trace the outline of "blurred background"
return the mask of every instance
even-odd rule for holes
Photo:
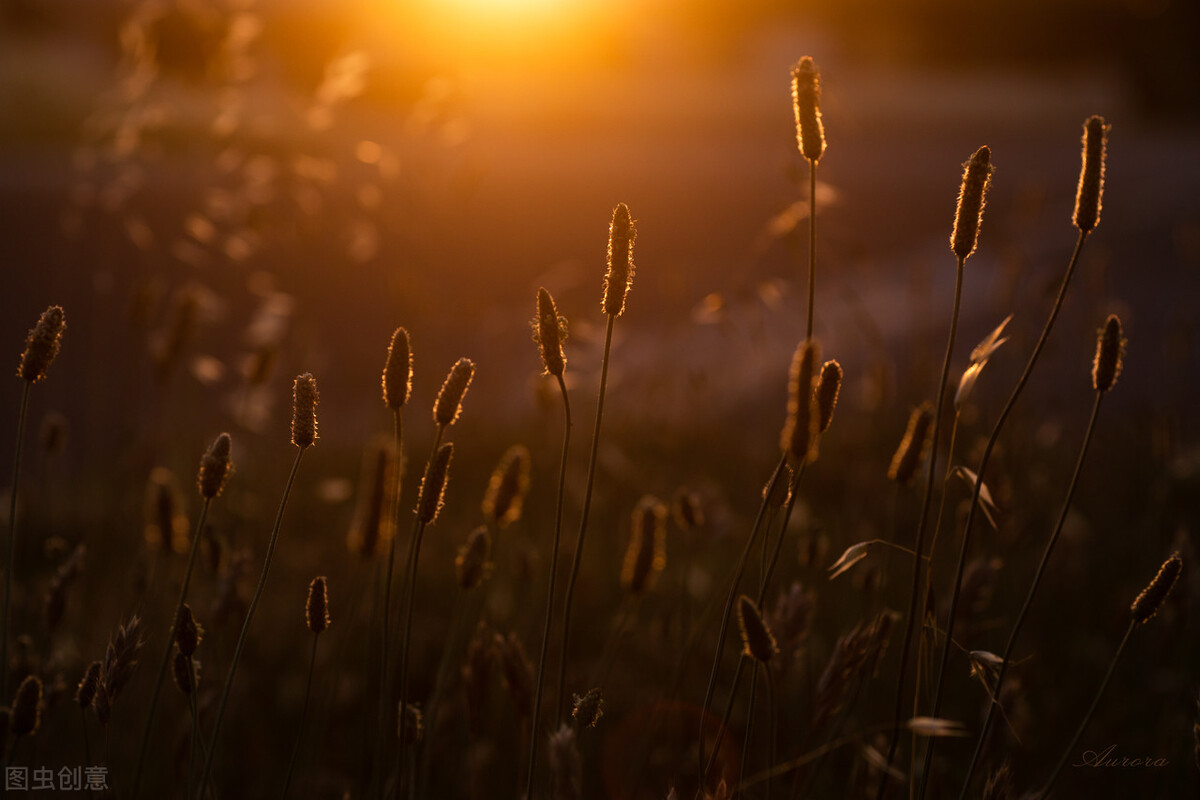
[[[838,551],[889,526],[869,499],[889,490],[883,473],[910,408],[929,397],[944,345],[955,267],[947,243],[962,164],[980,144],[990,144],[996,169],[979,250],[969,263],[956,376],[973,345],[1011,312],[1010,341],[994,359],[965,413],[960,453],[974,454],[1035,339],[1076,236],[1070,222],[1084,118],[1102,113],[1112,126],[1104,210],[1042,368],[1014,425],[1026,433],[998,465],[993,492],[1009,516],[999,543],[1030,559],[1055,508],[1085,420],[1094,332],[1109,312],[1121,313],[1130,343],[1126,370],[1103,418],[1073,540],[1079,555],[1106,542],[1088,587],[1110,587],[1118,612],[1194,522],[1198,469],[1200,230],[1200,6],[1190,0],[1011,0],[1005,3],[656,0],[0,0],[0,226],[6,287],[0,295],[0,338],[16,358],[26,331],[49,303],[66,307],[68,328],[61,360],[35,394],[31,430],[65,430],[65,445],[29,456],[37,477],[26,518],[42,535],[22,545],[36,572],[56,563],[42,539],[87,540],[102,565],[106,540],[137,549],[146,475],[165,464],[187,488],[198,456],[220,429],[234,432],[242,487],[231,491],[224,535],[259,552],[286,461],[291,376],[311,370],[322,385],[321,442],[302,472],[297,530],[277,580],[301,601],[303,585],[352,524],[363,443],[391,427],[377,388],[389,334],[399,324],[411,331],[416,364],[410,453],[423,454],[431,436],[425,414],[448,368],[464,354],[479,364],[463,419],[454,430],[463,503],[429,557],[446,559],[477,517],[472,506],[504,449],[520,440],[532,448],[538,505],[525,530],[533,572],[546,538],[561,413],[529,339],[537,287],[546,285],[569,321],[568,371],[577,405],[573,500],[582,492],[582,452],[603,337],[600,291],[610,212],[626,201],[638,223],[637,276],[617,332],[595,525],[612,538],[581,615],[608,613],[630,508],[640,494],[696,485],[711,507],[719,547],[734,547],[775,457],[789,357],[803,331],[808,171],[794,144],[789,67],[806,54],[820,66],[828,148],[819,168],[817,337],[846,370],[840,424],[821,456],[830,462],[795,526]],[[102,622],[61,654],[87,663],[131,605],[140,566],[133,560],[87,576],[84,597],[108,597]],[[1190,756],[1146,706],[1132,741],[1151,749],[1169,740],[1178,787]],[[492,611],[532,639],[540,603],[511,597]],[[1087,671],[1115,633],[1096,622],[1074,657]],[[0,395],[0,422],[16,417],[19,385]],[[0,424],[0,452],[11,453],[14,425]],[[1168,686],[1192,691],[1179,663]],[[294,685],[279,706],[294,714]]]

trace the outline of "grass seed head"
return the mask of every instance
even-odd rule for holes
[[[318,437],[318,427],[316,409],[319,402],[319,395],[315,379],[310,372],[295,377],[293,392],[292,443],[302,449],[312,446]]]
[[[611,316],[619,316],[623,313],[626,297],[634,275],[633,247],[636,239],[636,227],[626,203],[619,203],[614,210],[611,222],[607,258],[607,267],[604,280],[603,303],[604,313]]]
[[[74,699],[81,709],[85,709],[92,704],[101,675],[101,662],[95,661],[90,664],[78,685]]]
[[[435,403],[433,415],[435,424],[444,427],[451,425],[457,420],[461,412],[461,404],[472,380],[475,370],[475,365],[469,358],[460,358],[453,367],[447,376],[440,390]]]
[[[820,109],[820,74],[811,57],[805,56],[791,69],[794,118],[797,131],[797,141],[801,154],[811,163],[815,165],[822,156],[826,146],[822,115]]]
[[[1100,218],[1106,166],[1106,144],[1109,127],[1102,116],[1094,115],[1085,120],[1082,142],[1082,160],[1073,219],[1074,224],[1081,232],[1089,232],[1097,226]]]
[[[176,630],[175,642],[181,653],[189,657],[194,654],[203,638],[204,630],[195,620],[189,604],[184,603],[181,611]]]
[[[1162,565],[1153,580],[1137,597],[1131,607],[1132,614],[1135,621],[1140,624],[1144,624],[1154,616],[1165,601],[1175,583],[1181,574],[1183,563],[1180,555],[1177,551],[1169,557]]]
[[[903,439],[895,452],[888,471],[888,478],[906,487],[911,483],[921,464],[928,446],[933,418],[933,408],[926,401],[911,413]]]
[[[327,580],[325,576],[319,576],[312,579],[309,586],[305,610],[306,624],[311,631],[318,634],[326,629],[331,622],[328,609],[328,601]]]
[[[60,351],[62,335],[66,327],[63,308],[59,306],[51,306],[43,312],[34,328],[29,331],[17,374],[22,379],[32,384],[44,378],[47,370]]]
[[[488,561],[491,549],[491,536],[487,526],[479,526],[469,534],[466,542],[459,548],[455,561],[456,574],[460,587],[466,590],[474,589],[481,585],[490,571],[491,565]]]
[[[220,433],[202,457],[197,480],[199,490],[202,497],[206,499],[211,499],[220,495],[232,470],[231,453],[231,438],[229,433]]]
[[[188,542],[188,521],[181,509],[182,501],[175,475],[166,467],[155,467],[151,472],[147,484],[144,505],[144,538],[148,547],[152,550],[181,553],[187,552]]]
[[[410,348],[409,335],[405,328],[399,326],[393,333],[389,344],[385,366],[382,376],[383,399],[387,407],[397,412],[407,401],[411,393],[412,369],[412,356]]]
[[[818,416],[816,412],[813,392],[814,374],[819,348],[815,341],[809,339],[800,343],[794,353],[789,374],[789,393],[786,422],[781,434],[781,447],[794,468],[801,463],[815,458],[818,429]]]
[[[1123,354],[1126,342],[1122,335],[1122,327],[1120,319],[1115,314],[1108,317],[1098,336],[1092,372],[1094,389],[1099,392],[1105,392],[1113,387],[1123,368]]]
[[[829,428],[837,402],[843,375],[842,368],[836,360],[831,360],[824,363],[822,367],[815,392],[815,396],[817,408],[818,432],[823,433]]]
[[[603,716],[604,699],[599,687],[588,690],[584,695],[573,695],[573,705],[572,716],[576,724],[580,729],[589,728],[594,728]]]
[[[979,148],[965,165],[951,239],[952,250],[958,258],[964,260],[974,252],[976,245],[992,171],[990,159],[990,150],[986,145]]]
[[[40,723],[43,689],[41,679],[34,675],[27,675],[19,686],[12,705],[10,726],[12,733],[19,736],[36,734]]]
[[[775,638],[767,626],[760,611],[751,598],[741,594],[738,601],[738,619],[743,641],[744,654],[760,662],[767,663],[778,650]]]
[[[419,520],[426,525],[435,521],[443,505],[449,465],[453,454],[453,443],[447,443],[440,446],[432,461],[428,464],[422,481],[417,510]]]
[[[620,576],[622,585],[635,596],[641,595],[652,587],[658,575],[666,566],[665,540],[667,509],[657,498],[647,495],[640,500],[632,514],[631,533]]]
[[[561,377],[565,371],[566,359],[563,350],[563,343],[567,336],[567,324],[565,318],[559,316],[553,298],[545,288],[539,288],[537,300],[537,315],[533,322],[533,337],[538,346],[544,369],[546,374]]]
[[[394,521],[392,515],[392,505],[395,489],[394,474],[393,441],[381,436],[369,445],[364,454],[363,474],[365,483],[360,489],[353,523],[348,533],[347,540],[350,551],[358,554],[365,560],[374,556],[381,541],[389,541],[394,533]]]
[[[398,736],[403,730],[403,745],[419,745],[424,735],[424,724],[423,715],[419,707],[413,704],[399,703],[397,709],[397,726]]]
[[[200,669],[199,662],[181,652],[175,652],[172,666],[174,682],[181,693],[185,695],[190,695],[196,687],[200,676]]]
[[[680,529],[685,532],[696,530],[705,525],[705,518],[703,506],[700,498],[694,491],[681,487],[674,496],[671,509],[673,518]]]
[[[522,513],[524,500],[529,488],[531,456],[527,447],[517,444],[507,450],[491,476],[482,503],[482,510],[485,518],[501,529],[518,520]]]

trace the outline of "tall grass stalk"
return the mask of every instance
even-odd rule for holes
[[[572,427],[571,407],[564,377],[566,362],[562,347],[565,323],[558,315],[552,296],[542,287],[538,293],[537,316],[534,321],[534,330],[545,372],[555,377],[564,406],[564,428],[555,511],[555,519],[549,570],[546,606],[534,692],[531,722],[532,731],[526,781],[526,794],[532,798],[536,767],[536,761],[539,738],[539,721],[545,673],[545,664],[549,647],[561,537],[567,463]],[[560,684],[560,697],[563,690]]]
[[[1053,305],[1039,338],[1020,377],[998,418],[986,443],[975,473],[976,479],[963,531],[950,605],[945,626],[947,631],[953,631],[959,601],[973,523],[979,506],[980,494],[986,479],[986,469],[1000,432],[1028,380],[1047,341],[1063,304],[1066,292],[1088,235],[1099,223],[1106,165],[1106,141],[1108,127],[1102,117],[1093,116],[1084,122],[1083,146],[1073,222],[1079,233]],[[930,712],[933,717],[939,716],[950,649],[948,638],[943,647],[938,667],[933,701]],[[931,738],[927,746],[919,796],[923,799],[928,783],[928,775],[937,738]]]
[[[206,795],[218,744],[221,725],[236,672],[254,615],[263,592],[278,539],[284,512],[302,459],[307,449],[313,445],[317,437],[316,407],[319,401],[315,379],[309,372],[295,378],[293,393],[292,442],[298,449],[286,482],[270,536],[261,574],[238,637],[215,717],[200,782],[200,799]]]
[[[924,554],[926,526],[931,503],[944,400],[957,331],[965,263],[976,247],[992,169],[990,149],[985,145],[977,150],[965,166],[951,238],[951,248],[956,257],[956,278],[951,322],[946,351],[937,390],[930,448],[929,464],[918,522],[914,549],[917,555],[914,561],[910,598],[900,658],[894,704],[893,725],[884,769],[877,795],[881,800],[887,788],[886,776],[894,758],[899,738],[908,663],[920,595],[922,560]]]
[[[313,641],[306,681],[304,699],[295,742],[285,778],[281,797],[286,800],[295,766],[303,741],[304,727],[307,716],[315,667],[320,632],[316,632],[313,637]]]
[[[23,389],[19,413],[10,499],[7,556],[5,564],[5,581],[2,623],[3,627],[0,631],[0,697],[7,697],[8,660],[7,649],[12,580],[16,551],[16,521],[18,492],[24,433],[26,425],[31,382],[26,382]]]

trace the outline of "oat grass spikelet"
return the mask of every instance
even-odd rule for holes
[[[619,203],[614,210],[611,220],[607,259],[607,267],[604,280],[603,307],[605,314],[612,316],[620,316],[624,309],[625,301],[635,270],[633,258],[633,248],[636,237],[636,226],[625,203]]]
[[[202,457],[198,473],[197,482],[201,496],[206,499],[211,499],[220,495],[232,470],[231,453],[231,436],[227,433],[220,433]]]
[[[420,523],[427,525],[435,521],[443,505],[449,465],[453,455],[453,443],[447,443],[440,446],[435,456],[428,464],[422,481],[417,512]]]
[[[817,427],[819,433],[824,433],[830,426],[836,406],[843,376],[842,368],[836,360],[831,360],[824,363],[822,367],[815,392],[817,411]]]
[[[411,387],[413,364],[408,332],[404,327],[397,327],[393,333],[389,344],[385,366],[382,376],[382,387],[384,404],[393,411],[398,411],[407,401],[411,393]]]
[[[738,621],[741,632],[745,654],[761,663],[767,663],[778,650],[775,638],[767,626],[760,611],[751,598],[742,594],[738,600]]]
[[[1098,335],[1096,352],[1092,372],[1094,389],[1099,392],[1105,392],[1113,387],[1123,368],[1123,353],[1126,342],[1122,335],[1122,327],[1120,319],[1114,314],[1108,317],[1104,326]]]
[[[482,503],[482,510],[486,519],[502,529],[519,519],[522,513],[524,500],[529,488],[531,456],[527,447],[518,444],[509,448],[491,476]]]
[[[1177,551],[1165,561],[1152,581],[1136,598],[1131,607],[1131,612],[1136,623],[1143,624],[1152,619],[1166,599],[1181,573],[1184,564],[1180,555]]]
[[[652,588],[657,576],[665,568],[666,560],[665,541],[667,508],[656,498],[647,494],[639,501],[632,515],[631,534],[621,570],[621,585],[636,596]]]
[[[986,195],[992,172],[989,147],[985,145],[979,148],[965,165],[951,239],[952,250],[959,259],[964,260],[974,252],[976,245],[986,200]]]
[[[327,580],[325,576],[320,576],[313,578],[309,585],[305,611],[306,623],[310,631],[320,633],[326,629],[331,621],[328,609],[328,603]]]
[[[62,335],[65,329],[65,320],[63,308],[56,305],[49,307],[43,312],[34,328],[29,331],[17,374],[21,379],[30,383],[38,382],[44,378],[47,370],[60,351]]]
[[[461,412],[461,404],[472,380],[475,370],[475,365],[469,358],[460,358],[453,367],[447,376],[440,390],[435,403],[433,415],[435,424],[444,427],[452,425],[458,418]]]
[[[567,337],[567,325],[565,317],[559,317],[553,297],[545,288],[539,288],[537,300],[537,315],[533,322],[533,337],[538,346],[545,373],[556,377],[563,376],[567,360],[563,351],[563,343]]]
[[[40,724],[43,690],[42,682],[36,675],[29,675],[24,678],[17,691],[12,705],[10,726],[12,733],[19,736],[36,734]]]
[[[924,457],[929,441],[930,428],[933,422],[933,410],[927,401],[917,408],[911,413],[903,439],[894,455],[889,468],[888,477],[903,486],[908,486],[913,480]]]
[[[801,153],[809,161],[815,165],[822,156],[826,146],[826,142],[820,108],[820,79],[819,72],[810,56],[805,56],[791,69],[792,85],[793,107],[797,133],[797,142]]]
[[[293,395],[292,443],[297,447],[304,449],[314,444],[318,436],[316,409],[319,402],[319,395],[315,378],[308,372],[295,377]]]
[[[1082,161],[1073,219],[1075,225],[1081,232],[1088,233],[1099,224],[1105,176],[1106,146],[1108,127],[1103,116],[1093,115],[1085,121],[1082,142]]]

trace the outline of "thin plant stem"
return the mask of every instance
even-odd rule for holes
[[[775,689],[774,680],[768,662],[762,665],[766,680],[767,690],[767,696],[770,718],[769,741],[769,756],[768,765],[774,766],[777,755],[777,742],[778,708],[775,698]],[[765,800],[770,800],[771,794],[771,777],[769,773],[766,780]]]
[[[567,462],[572,426],[571,410],[567,390],[561,373],[556,376],[564,407],[564,431],[556,502],[555,523],[549,567],[549,581],[540,655],[538,665],[531,725],[532,732],[526,782],[526,794],[532,798],[535,774],[538,743],[538,721],[540,717],[546,658],[549,647],[562,526]]]
[[[387,712],[390,694],[386,689],[388,672],[391,598],[396,545],[399,528],[403,427],[402,406],[398,406],[393,413],[393,478],[391,516],[393,523],[391,539],[389,543],[382,610],[379,699],[376,763],[382,768],[384,746],[387,736]]]
[[[980,731],[975,750],[967,771],[960,797],[965,797],[980,756],[996,709],[999,705],[1002,686],[1016,641],[1038,588],[1054,547],[1063,528],[1078,482],[1099,412],[1103,392],[1097,391],[1079,455],[1071,478],[1063,505],[1022,607],[1018,614],[1002,655],[987,714]]]
[[[1000,432],[1011,411],[1025,386],[1049,337],[1061,308],[1071,279],[1087,236],[1087,232],[1081,230],[1052,307],[1041,334],[1019,379],[1000,414],[986,443],[976,471],[976,479],[966,520],[964,525],[946,625],[946,631],[952,631],[959,602],[966,559],[969,549],[972,526],[979,504],[981,490],[985,483],[986,469]],[[937,717],[940,712],[950,648],[948,641],[943,647],[938,669],[930,716]],[[931,738],[927,744],[918,797],[923,799],[928,783],[928,775],[937,738]]]
[[[204,797],[207,791],[219,739],[220,729],[229,696],[254,613],[260,600],[268,576],[272,558],[277,542],[284,512],[302,458],[307,448],[299,447],[286,483],[269,540],[262,571],[239,635],[221,696],[210,739],[200,783],[200,798]]]
[[[743,652],[738,659],[721,722],[713,749],[704,765],[697,789],[698,793],[702,792],[706,781],[714,766],[728,726],[737,692],[747,658]],[[701,740],[701,751],[703,751],[703,740]]]
[[[415,587],[421,542],[426,524],[421,519],[420,514],[415,514],[413,528],[410,541],[405,576],[405,595],[402,606],[405,610],[405,623],[401,642],[400,671],[400,697],[398,707],[399,725],[398,725],[400,756],[397,766],[396,798],[400,796],[404,765],[403,752],[406,748],[408,687],[408,672],[413,610],[415,602]],[[446,426],[438,424],[433,444],[426,465],[426,472],[433,461],[443,438]],[[382,796],[385,772],[381,762],[379,774],[380,781],[379,789]],[[422,492],[428,491],[429,487],[423,485]],[[415,776],[410,776],[410,780],[415,780]]]
[[[806,339],[811,340],[813,335],[814,315],[815,285],[816,257],[816,187],[817,161],[810,161],[809,179],[809,196],[810,200],[809,215],[809,254],[808,277],[808,301],[806,331]]]
[[[192,779],[194,775],[196,742],[199,733],[197,693],[198,689],[194,664],[189,656],[187,665],[189,682],[191,689],[188,694],[189,713],[191,722],[189,738],[189,754],[186,781],[186,797],[190,798],[192,794]]]
[[[909,605],[898,671],[894,705],[893,724],[886,759],[886,765],[877,793],[877,800],[881,800],[887,788],[888,767],[892,764],[899,738],[908,663],[920,596],[922,565],[927,521],[931,503],[944,400],[954,348],[960,311],[965,257],[958,257],[956,267],[956,277],[951,322],[947,345],[937,390],[930,448],[929,463],[916,534],[914,566]]]
[[[137,798],[149,743],[153,729],[154,719],[162,685],[168,669],[182,610],[185,603],[205,523],[211,503],[211,498],[205,497],[195,529],[179,597],[176,604],[159,669],[152,693],[146,721],[143,730],[131,793],[131,798]]]
[[[315,632],[313,639],[313,643],[306,683],[304,700],[295,743],[285,778],[281,797],[286,799],[297,759],[303,741],[304,727],[307,715],[316,660],[320,632]]]
[[[80,707],[85,759],[84,768],[91,766],[90,741],[88,731],[86,707]],[[90,794],[95,797],[95,791],[91,789]],[[190,799],[190,792],[188,796]]]
[[[698,775],[698,786],[702,788],[708,769],[704,755],[704,731],[707,714],[714,694],[724,642],[733,605],[736,600],[738,587],[742,578],[749,555],[763,521],[768,503],[777,483],[783,475],[787,457],[785,453],[780,459],[767,485],[754,522],[739,559],[723,610],[711,672],[700,714],[700,720],[698,764],[700,771]],[[723,726],[718,732],[717,747],[723,732]],[[741,664],[740,658],[737,671],[740,676]]]
[[[0,632],[0,697],[9,698],[7,682],[8,674],[8,664],[7,647],[9,629],[11,589],[16,550],[16,524],[19,481],[24,432],[26,425],[29,400],[32,385],[31,381],[25,381],[20,406],[16,440],[9,514],[7,560],[5,566],[5,580],[2,625]]]
[[[571,567],[565,592],[561,642],[561,651],[556,700],[556,726],[562,723],[564,710],[566,670],[568,656],[571,615],[575,586],[579,573],[593,490],[611,350],[612,335],[616,316],[609,314],[607,322],[597,403],[596,417],[591,443],[585,493]]]
[[[756,699],[759,671],[753,668],[751,675],[750,691],[740,763],[738,779],[737,783],[740,785],[744,779],[753,739],[753,725],[756,706]]]
[[[1122,653],[1134,629],[1137,625],[1137,620],[1130,622],[1109,666],[1106,674],[1088,710],[1069,744],[1063,753],[1048,781],[1044,787],[1038,794],[1036,800],[1040,800],[1049,795],[1070,755],[1074,750],[1086,728],[1090,722],[1109,683]]]
[[[449,678],[450,664],[453,655],[456,651],[470,606],[466,592],[461,591],[456,594],[451,625],[438,667],[433,688],[424,718],[425,726],[431,734],[430,740],[422,749],[420,762],[419,781],[422,786],[427,786],[429,773],[430,762],[432,758],[432,733],[436,728],[443,694]]]
[[[778,561],[786,535],[799,483],[808,462],[804,460],[800,465],[791,483],[788,500],[786,504],[779,535],[769,561],[764,569],[757,598],[757,605],[762,609],[770,580]],[[764,557],[766,551],[764,543]]]

